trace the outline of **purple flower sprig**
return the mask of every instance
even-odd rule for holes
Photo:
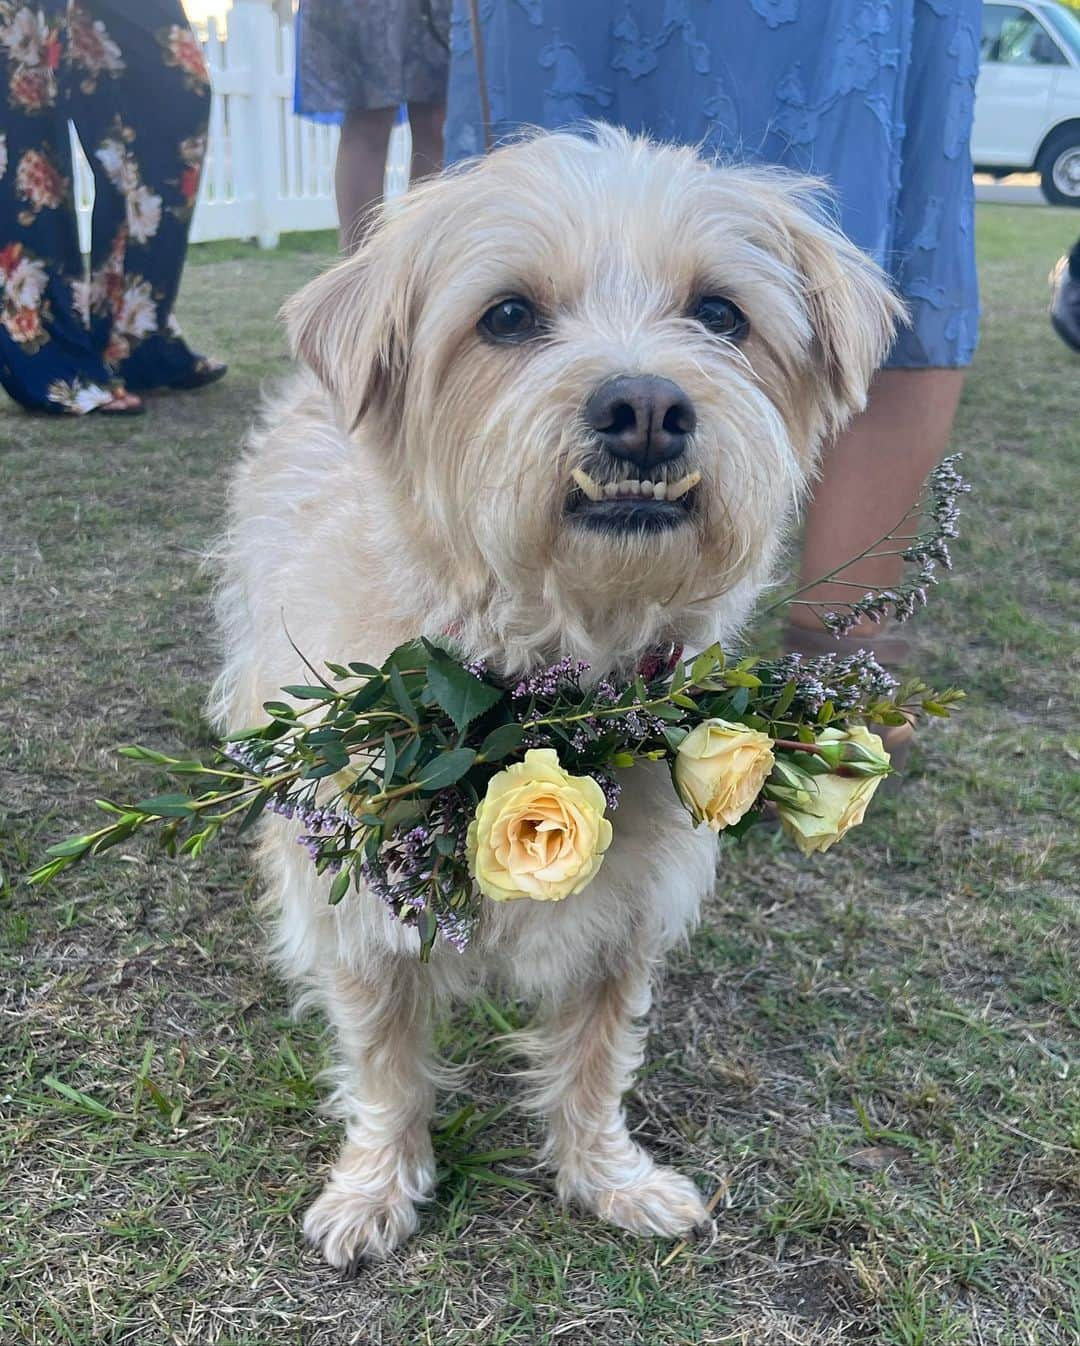
[[[796,651],[758,666],[758,674],[778,691],[790,682],[794,682],[794,693],[785,715],[795,720],[805,717],[815,719],[826,704],[831,702],[836,716],[890,699],[899,686],[898,680],[868,651],[860,650],[846,657],[834,652],[808,658]]]
[[[878,624],[887,618],[903,624],[927,604],[929,588],[937,583],[936,566],[952,569],[948,542],[958,536],[959,497],[972,489],[957,469],[961,454],[947,456],[928,476],[924,491],[916,505],[888,532],[871,543],[856,556],[825,575],[803,585],[765,609],[766,613],[790,604],[809,607],[833,636],[842,637],[865,620]],[[819,600],[808,600],[800,596],[826,582],[857,589],[862,586],[841,576],[859,561],[896,555],[912,568],[896,586],[865,591],[857,598],[832,606]],[[915,533],[905,532],[919,515],[926,515],[929,527]]]

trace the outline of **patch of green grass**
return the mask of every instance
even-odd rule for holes
[[[180,315],[196,347],[230,359],[229,378],[200,394],[156,399],[142,422],[40,421],[3,407],[3,704],[0,708],[0,948],[4,1017],[0,1135],[0,1340],[44,1346],[134,1342],[260,1346],[416,1343],[812,1346],[1060,1346],[1080,1340],[1077,1223],[1080,1102],[1074,1079],[1078,1028],[1076,633],[1077,364],[1045,323],[1046,273],[1076,233],[1073,213],[992,206],[977,215],[986,325],[955,433],[974,483],[953,575],[919,626],[920,662],[934,680],[970,689],[963,716],[920,737],[913,788],[875,808],[863,829],[825,859],[803,860],[770,835],[725,849],[720,885],[703,929],[670,967],[654,1016],[649,1060],[627,1105],[641,1140],[720,1197],[715,1234],[683,1250],[641,1242],[556,1206],[549,1177],[530,1166],[537,1127],[518,1112],[496,1037],[528,1008],[487,1001],[462,1009],[443,1044],[476,1067],[460,1094],[443,1099],[435,1137],[441,1182],[414,1241],[387,1263],[344,1283],[300,1243],[299,1223],[339,1139],[316,1111],[329,1047],[320,1023],[290,1019],[284,990],[263,967],[248,854],[233,842],[191,868],[157,863],[137,846],[40,892],[19,881],[43,847],[85,821],[92,796],[126,790],[116,745],[138,740],[177,750],[209,742],[200,706],[215,664],[203,556],[221,521],[224,480],[265,382],[288,368],[275,313],[282,299],[330,259],[333,238],[295,238],[273,255],[235,244],[195,248]]]

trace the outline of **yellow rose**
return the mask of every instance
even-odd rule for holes
[[[788,811],[782,803],[778,806],[782,824],[804,854],[826,851],[850,829],[862,822],[868,804],[885,774],[842,776],[830,773],[813,776],[817,791],[804,806],[811,812]],[[880,737],[861,725],[844,732],[834,729],[825,729],[817,738],[818,743],[851,742],[865,749],[886,765],[890,760]]]
[[[597,873],[612,837],[612,826],[604,815],[606,802],[601,788],[591,777],[573,777],[562,768],[554,749],[531,749],[523,761],[493,775],[468,831],[468,853],[471,870],[482,893],[497,902],[527,897],[542,901],[559,901],[582,890]]]
[[[674,767],[674,780],[681,799],[696,820],[705,823],[715,832],[738,822],[752,805],[774,765],[771,739],[764,733],[721,719],[712,719],[699,724],[678,746]]]

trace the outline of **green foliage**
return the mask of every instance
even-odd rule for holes
[[[360,663],[325,665],[333,679],[281,688],[292,701],[267,701],[265,723],[232,736],[207,764],[136,746],[122,749],[123,756],[180,779],[186,792],[158,793],[130,806],[98,801],[112,820],[102,829],[51,846],[29,882],[43,884],[71,865],[101,854],[151,825],[168,854],[198,857],[229,821],[243,833],[269,808],[304,823],[304,840],[320,873],[332,873],[327,900],[334,905],[363,880],[421,935],[421,956],[426,958],[440,929],[463,945],[478,900],[467,852],[467,826],[493,775],[537,746],[554,747],[566,772],[613,784],[613,773],[664,758],[673,767],[683,740],[695,726],[717,719],[768,734],[776,761],[753,810],[730,835],[741,836],[769,801],[792,813],[811,812],[822,772],[856,776],[886,772],[887,761],[857,744],[817,740],[817,730],[859,718],[901,724],[924,712],[946,718],[962,694],[912,681],[895,693],[877,670],[857,661],[829,667],[832,697],[820,703],[801,669],[793,678],[785,662],[747,658],[730,665],[719,646],[620,685],[585,679],[586,668],[567,659],[514,685],[468,669],[446,649],[423,638],[397,647],[379,669]]]

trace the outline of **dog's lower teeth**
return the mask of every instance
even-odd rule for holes
[[[643,497],[650,498],[654,496],[654,483],[645,479],[640,484],[640,492]]]
[[[652,489],[653,498],[659,500],[666,500],[668,489],[666,482],[654,482]]]

